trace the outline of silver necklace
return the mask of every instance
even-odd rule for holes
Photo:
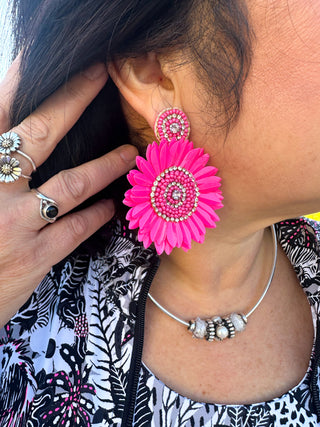
[[[247,314],[239,313],[232,313],[223,317],[217,316],[207,319],[201,319],[198,317],[194,320],[187,322],[179,318],[167,310],[154,299],[152,295],[148,292],[148,296],[157,307],[166,314],[175,320],[188,327],[188,330],[192,333],[193,337],[201,339],[205,338],[208,342],[217,341],[221,341],[227,338],[233,338],[237,333],[245,330],[248,319],[258,307],[264,298],[270,286],[273,279],[276,266],[277,256],[277,241],[274,224],[271,228],[272,229],[274,248],[274,255],[272,269],[266,286],[260,298],[251,310]]]

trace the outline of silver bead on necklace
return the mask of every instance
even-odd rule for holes
[[[162,311],[173,319],[188,327],[188,329],[192,334],[194,338],[205,339],[210,342],[215,341],[222,341],[227,338],[231,338],[235,337],[236,333],[244,331],[249,317],[258,307],[264,298],[270,286],[273,279],[276,266],[277,256],[277,241],[274,224],[271,228],[272,229],[274,248],[274,254],[273,263],[270,276],[262,295],[252,309],[247,314],[239,313],[232,313],[223,317],[217,316],[207,319],[202,319],[198,317],[194,320],[187,322],[179,318],[167,310],[154,299],[152,295],[148,292],[148,296],[155,305]]]

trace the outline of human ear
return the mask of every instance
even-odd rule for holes
[[[149,53],[141,57],[115,61],[109,65],[108,69],[110,76],[118,88],[121,94],[130,106],[147,121],[150,127],[152,128],[159,113],[166,108],[174,106],[179,108],[181,104],[179,97],[178,84],[176,84],[177,75],[168,65],[167,61],[153,53]]]

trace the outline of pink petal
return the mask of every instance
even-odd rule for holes
[[[152,217],[156,215],[153,209],[151,208],[148,210],[141,216],[140,221],[140,227],[144,228],[146,225],[147,224],[151,221]]]
[[[151,239],[149,235],[149,233],[142,233],[140,229],[138,232],[138,240],[141,242],[143,242],[145,248],[148,248],[151,244],[152,243]]]
[[[154,142],[152,145],[148,145],[147,150],[147,157],[152,165],[157,176],[162,172],[159,154],[159,149],[158,145]]]
[[[124,204],[130,207],[134,207],[139,204],[141,204],[147,202],[150,204],[150,196],[146,189],[142,187],[138,188],[138,186],[134,186],[133,188],[129,190],[125,193],[125,197],[123,201]]]
[[[146,152],[146,158],[149,163],[151,161],[150,154],[152,150],[160,151],[159,150],[159,144],[155,141],[154,141],[150,144],[148,144]]]
[[[125,205],[132,208],[136,206],[137,203],[136,202],[131,200],[132,199],[125,199],[123,202]]]
[[[193,215],[187,220],[187,224],[191,233],[191,237],[194,241],[199,242],[200,240],[200,233],[198,228],[193,218],[194,215]]]
[[[126,215],[126,218],[129,222],[132,218],[133,219],[132,213],[132,209],[129,209],[129,210]]]
[[[216,222],[220,220],[220,218],[219,217],[211,206],[206,204],[202,202],[199,202],[198,207],[198,208],[200,207],[204,210],[211,216],[212,220]]]
[[[215,175],[217,173],[218,169],[212,166],[205,166],[205,167],[201,169],[195,173],[194,172],[194,177],[198,180],[202,179],[200,178],[205,178],[209,176]]]
[[[220,184],[221,178],[217,177],[218,176],[214,176],[212,177],[208,177],[197,180],[197,184],[199,188],[200,191],[205,191],[207,190],[214,191],[216,190],[222,185]]]
[[[196,172],[203,168],[207,163],[209,159],[209,155],[208,154],[204,154],[192,164],[189,170],[194,176],[196,173]]]
[[[163,252],[165,248],[165,243],[163,240],[162,242],[158,244],[158,243],[155,242],[155,247],[158,254],[159,255],[161,255]]]
[[[160,154],[161,172],[168,168],[168,162],[169,152],[168,143],[163,141],[162,141],[160,145]]]
[[[137,185],[135,185],[131,190],[131,198],[132,200],[139,199],[143,198],[147,200],[150,200],[150,193],[151,189]]]
[[[181,246],[183,242],[183,234],[180,225],[179,221],[178,223],[173,222],[173,228],[176,234],[177,238],[177,242],[176,247],[181,247]]]
[[[148,162],[143,158],[139,156],[137,156],[136,160],[136,164],[140,171],[144,173],[150,180],[154,181],[157,175],[154,170],[151,164]]]
[[[152,243],[152,242],[149,235],[146,235],[142,241],[145,248],[147,249]]]
[[[203,151],[203,149],[197,148],[188,152],[184,158],[181,163],[181,167],[185,167],[188,170],[193,163],[199,158]]]
[[[164,249],[167,255],[171,255],[170,254],[173,248],[169,243],[168,241],[165,241],[165,245]]]
[[[200,236],[200,239],[198,243],[202,244],[203,243],[205,239],[205,235],[204,234]]]
[[[179,160],[180,165],[181,163],[188,153],[189,152],[193,150],[193,144],[191,141],[185,140],[181,140],[176,143],[179,144],[179,155],[180,153]]]
[[[169,147],[170,147],[170,154],[168,160],[168,164],[171,166],[180,166],[181,163],[189,151],[193,149],[193,145],[191,141],[180,139],[182,140],[176,141],[177,140],[172,140]]]
[[[155,237],[155,241],[160,244],[163,240],[164,242],[166,238],[167,227],[167,223],[164,219],[162,222],[161,220],[161,226],[159,227]]]
[[[133,175],[133,179],[134,183],[133,183],[129,181],[131,185],[138,185],[151,187],[154,181],[154,180],[149,179],[149,177],[148,177],[139,171],[135,170],[136,174]],[[133,172],[132,170],[131,172]]]
[[[145,194],[150,195],[149,191],[150,191],[148,187],[143,186],[139,185],[134,185],[132,188],[132,192],[134,192],[136,194]]]
[[[155,226],[159,218],[155,213],[153,216],[152,214],[148,223],[147,221],[143,227],[141,224],[140,229],[140,234],[145,234],[147,233],[150,237],[151,241],[155,240],[151,238],[151,232]],[[151,207],[150,209],[152,209]]]
[[[132,186],[136,184],[135,177],[135,175],[140,173],[142,173],[134,169],[132,170],[127,174],[127,178],[129,182]]]
[[[199,197],[199,201],[200,201],[215,207],[216,209],[224,206],[223,205],[221,202],[222,198],[221,192],[216,192],[214,193],[201,193]]]
[[[148,144],[146,152],[146,158],[149,163],[151,160],[150,153],[151,155],[151,149],[154,144],[155,141],[154,141],[150,144]]]
[[[206,230],[205,231],[205,227],[200,216],[197,216],[197,209],[194,214],[190,218],[193,220],[199,231],[200,235],[205,234]]]
[[[161,228],[164,220],[158,216],[157,216],[155,220],[152,221],[152,227],[150,223],[150,236],[153,242],[156,242],[156,237],[160,228]]]
[[[150,197],[144,196],[134,196],[132,199],[135,204],[136,205],[141,204],[147,202],[151,203],[150,202]]]
[[[190,230],[188,226],[188,223],[184,221],[181,222],[181,227],[183,235],[183,242],[182,247],[186,247],[190,249],[191,247],[191,235]]]
[[[216,226],[215,222],[208,213],[199,206],[198,206],[196,211],[194,215],[200,219],[205,227],[211,228],[215,228]]]
[[[175,247],[177,243],[177,238],[176,233],[174,229],[173,224],[170,220],[167,225],[167,239],[169,244],[173,247]]]
[[[130,229],[134,229],[139,227],[139,218],[134,218],[130,220],[128,227]]]
[[[185,251],[186,252],[187,252],[191,249],[191,245],[189,246],[183,244],[181,247],[181,249]]]
[[[168,167],[170,167],[176,165],[177,165],[178,162],[177,162],[179,146],[178,146],[176,141],[174,139],[170,144],[169,148],[168,161]]]
[[[139,217],[140,219],[141,215],[142,215],[150,209],[150,202],[144,202],[146,203],[138,204],[132,208],[132,217],[135,218]]]
[[[125,199],[124,197],[123,203],[127,206],[132,207],[136,206],[135,200],[134,202],[131,198],[131,189],[129,190],[125,193]]]

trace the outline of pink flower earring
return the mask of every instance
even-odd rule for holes
[[[139,155],[135,161],[139,170],[131,170],[128,175],[128,179],[133,188],[127,191],[123,203],[131,208],[128,212],[126,217],[129,222],[129,229],[139,228],[138,238],[147,249],[153,241],[158,254],[165,252],[169,255],[174,247],[180,247],[187,252],[191,247],[191,239],[202,244],[206,232],[205,228],[214,228],[219,218],[215,210],[223,207],[220,186],[220,178],[216,176],[217,168],[206,165],[210,156],[201,148],[194,148],[193,143],[188,140],[190,125],[185,114],[177,108],[163,110],[159,115],[155,123],[154,131],[160,143],[154,142],[147,147],[146,160]]]

